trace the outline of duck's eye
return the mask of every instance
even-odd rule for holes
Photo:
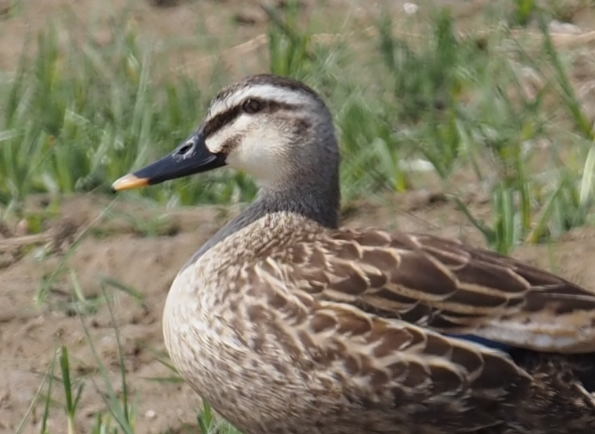
[[[258,112],[262,110],[263,106],[262,102],[256,99],[248,99],[243,103],[242,108],[243,111],[249,114],[253,114]]]

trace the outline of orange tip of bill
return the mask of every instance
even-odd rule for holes
[[[149,180],[146,178],[141,178],[134,176],[136,175],[128,174],[115,181],[112,185],[112,190],[115,192],[131,189],[142,187],[149,185]]]

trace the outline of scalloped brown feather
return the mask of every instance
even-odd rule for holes
[[[449,333],[468,333],[518,347],[548,352],[580,353],[595,351],[595,292],[580,287],[559,277],[504,256],[433,236],[401,233],[392,234],[378,230],[336,230],[325,234],[311,241],[299,242],[270,258],[286,267],[284,274],[301,289],[306,291],[317,299],[347,303],[378,316],[398,319],[437,331]]]

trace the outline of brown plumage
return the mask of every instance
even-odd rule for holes
[[[365,311],[388,318],[395,318],[445,333],[470,333],[487,338],[496,338],[501,342],[537,350],[573,352],[595,352],[595,294],[549,273],[533,268],[513,259],[428,235],[406,234],[392,234],[382,231],[350,231],[342,230],[328,233],[311,243],[298,243],[275,255],[278,259],[291,261],[288,277],[302,280],[309,293],[321,299],[352,304]],[[552,341],[545,345],[544,339]]]
[[[533,434],[592,433],[595,425],[595,292],[507,257],[428,235],[392,233],[374,229],[352,230],[338,229],[338,152],[329,111],[312,90],[293,80],[265,75],[248,78],[222,91],[213,101],[203,126],[169,156],[115,182],[114,189],[120,190],[210,170],[225,164],[253,175],[261,187],[258,199],[203,246],[180,272],[170,290],[164,314],[164,331],[167,348],[181,375],[204,399],[246,434],[276,433],[307,434],[395,433],[412,434]]]

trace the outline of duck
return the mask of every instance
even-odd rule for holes
[[[204,119],[195,131],[168,155],[113,182],[113,192],[148,186],[225,167],[244,172],[255,180],[259,190],[255,200],[200,247],[177,274],[168,293],[163,314],[164,343],[174,365],[186,383],[219,414],[245,434],[462,434],[586,434],[595,432],[595,292],[513,258],[452,240],[425,234],[389,231],[378,228],[349,229],[340,227],[340,152],[331,112],[320,94],[300,80],[269,74],[249,75],[223,89],[211,100]]]

